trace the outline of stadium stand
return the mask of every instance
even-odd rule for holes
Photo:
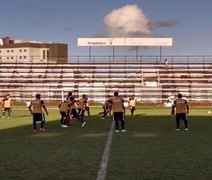
[[[211,83],[212,79],[212,62],[210,57],[196,58],[181,58],[181,60],[171,57],[168,65],[158,61],[158,57],[150,61],[150,57],[132,61],[125,57],[123,61],[111,59],[109,57],[109,61],[101,60],[95,58],[95,61],[89,60],[86,62],[80,62],[80,58],[78,56],[77,62],[73,62],[64,64],[48,63],[0,63],[0,96],[2,96],[6,93],[10,93],[16,101],[30,101],[35,95],[37,92],[43,94],[43,99],[51,101],[60,100],[69,91],[74,91],[75,94],[79,96],[84,93],[88,94],[90,100],[102,102],[107,95],[112,95],[115,90],[119,90],[120,94],[127,99],[134,94],[137,100],[147,102],[164,102],[171,96],[175,95],[180,92],[186,96],[189,101],[198,102],[212,102],[212,87]]]

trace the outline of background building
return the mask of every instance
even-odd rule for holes
[[[67,63],[68,51],[68,44],[54,43],[53,42],[47,43],[32,41],[16,40],[12,40],[8,37],[6,37],[0,39],[0,61],[3,63],[10,63],[15,62],[20,63],[29,62],[44,63],[42,62],[49,63]]]

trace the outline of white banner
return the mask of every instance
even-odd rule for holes
[[[173,39],[171,38],[78,38],[78,46],[172,46],[173,44]]]

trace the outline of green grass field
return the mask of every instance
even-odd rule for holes
[[[184,131],[182,126],[182,131],[175,131],[175,120],[170,115],[170,109],[161,107],[142,107],[136,109],[136,114],[133,118],[129,116],[129,110],[127,110],[126,119],[126,133],[114,133],[113,136],[106,177],[107,180],[146,180],[157,179],[182,180],[186,179],[199,180],[212,180],[212,115],[208,114],[209,108],[190,108],[189,125],[190,131]],[[91,107],[92,117],[84,117],[88,124],[82,129],[79,122],[73,121],[70,128],[62,128],[58,125],[60,116],[57,109],[49,109],[46,125],[47,132],[32,132],[32,118],[27,109],[17,107],[13,110],[11,119],[0,119],[0,179],[4,180],[17,179],[25,180],[40,179],[60,179],[83,180],[95,180],[98,172],[111,124],[111,117],[107,117],[105,120],[100,119],[98,113],[103,109],[96,107]]]

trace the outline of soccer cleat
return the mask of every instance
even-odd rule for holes
[[[188,131],[190,129],[186,128],[185,127],[185,131]]]
[[[101,119],[106,119],[103,117],[101,117]]]
[[[115,130],[115,132],[119,132],[119,130]]]
[[[39,128],[40,131],[45,131],[45,129],[43,128]]]
[[[178,131],[181,129],[177,128],[174,130]]]
[[[126,132],[126,130],[124,129],[122,130],[120,131],[122,132]]]
[[[7,117],[10,118],[10,116]]]
[[[66,128],[70,126],[64,125],[60,126],[64,128]]]
[[[81,126],[82,127],[84,127],[86,123],[87,122],[83,122]]]
[[[6,118],[4,117],[6,116],[2,116],[2,119]]]

